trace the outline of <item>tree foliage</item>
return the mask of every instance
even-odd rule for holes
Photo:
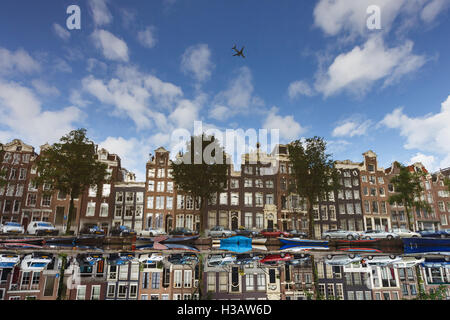
[[[450,178],[446,177],[444,180],[444,185],[446,185],[450,193]]]
[[[393,185],[395,193],[389,197],[389,202],[391,205],[395,203],[401,203],[404,205],[407,216],[408,228],[413,231],[414,220],[413,222],[412,211],[413,208],[426,210],[430,211],[431,209],[430,205],[425,201],[421,200],[423,189],[421,185],[421,179],[425,174],[421,172],[412,172],[406,167],[400,164],[398,164],[400,168],[400,172],[389,181]]]
[[[204,220],[206,215],[206,202],[211,199],[211,195],[224,191],[227,183],[227,172],[228,166],[226,163],[226,155],[218,140],[213,136],[208,136],[203,134],[198,136],[192,136],[190,140],[186,144],[186,152],[179,155],[176,161],[172,162],[171,166],[173,179],[178,188],[195,199],[196,202],[199,197],[201,200],[200,206],[201,208],[200,231],[203,231]]]
[[[96,160],[96,149],[95,144],[86,137],[86,129],[78,129],[71,132],[61,138],[59,143],[55,143],[50,147],[40,151],[41,153],[36,162],[36,168],[39,175],[33,180],[38,186],[45,184],[50,186],[50,191],[52,192],[57,190],[70,195],[71,202],[67,222],[67,232],[69,232],[71,222],[74,212],[73,200],[81,195],[85,190],[91,186],[98,186],[106,182],[105,178],[107,174],[107,165]]]
[[[339,176],[330,154],[326,154],[326,142],[321,137],[307,138],[304,142],[297,140],[288,145],[289,153],[289,159],[292,166],[292,176],[295,182],[295,190],[298,195],[307,199],[308,203],[309,234],[313,239],[317,238],[314,232],[314,226],[313,205],[317,204],[320,199],[329,192],[333,191],[339,187]]]

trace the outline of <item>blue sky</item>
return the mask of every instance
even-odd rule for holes
[[[335,159],[361,161],[362,153],[370,149],[377,153],[381,166],[388,167],[394,159],[404,163],[420,161],[431,171],[450,166],[450,67],[448,34],[450,30],[450,0],[379,0],[261,1],[153,0],[29,1],[1,1],[0,16],[0,141],[4,143],[18,137],[37,148],[47,142],[52,143],[72,129],[84,127],[95,142],[121,156],[123,165],[143,179],[148,153],[161,146],[171,149],[173,132],[181,127],[192,131],[193,120],[201,120],[205,128],[230,129],[279,129],[281,142],[318,135],[325,138]],[[68,30],[66,8],[73,4],[79,5],[81,12],[81,30]],[[370,30],[366,21],[374,15],[366,10],[371,4],[380,7],[381,29]],[[233,44],[245,48],[246,59],[231,56]]]

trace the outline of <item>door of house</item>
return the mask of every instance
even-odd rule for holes
[[[29,218],[30,217],[26,216],[24,217],[23,217],[22,221],[22,225],[24,228],[24,229],[26,233],[27,229],[29,222]]]
[[[238,222],[238,218],[237,216],[233,216],[232,219],[232,230],[235,230],[239,228]]]
[[[273,225],[273,220],[268,220],[268,223],[267,228],[269,229],[273,229],[274,223]]]

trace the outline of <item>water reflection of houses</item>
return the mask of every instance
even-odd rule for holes
[[[27,270],[22,269],[20,264],[12,268],[0,268],[0,300],[56,300],[58,292],[58,284],[60,259],[57,255],[51,258],[51,262],[41,269]]]
[[[208,265],[208,259],[205,259],[203,271],[204,278],[203,279],[207,299],[224,300],[233,300],[237,299],[244,300],[253,300],[280,299],[280,289],[279,272],[277,268],[263,266],[259,263],[255,262],[243,265],[230,264],[225,266],[212,266]]]

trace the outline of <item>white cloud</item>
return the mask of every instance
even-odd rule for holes
[[[156,45],[157,41],[156,37],[155,36],[155,27],[151,26],[149,26],[143,30],[138,32],[138,40],[141,44],[142,45],[147,48],[152,48]]]
[[[198,111],[200,110],[200,106],[197,104],[183,98],[178,104],[177,108],[170,114],[169,119],[174,122],[175,126],[178,128],[182,128],[189,129],[193,127],[195,120],[199,120]]]
[[[74,129],[74,123],[80,121],[83,115],[81,111],[75,107],[69,107],[55,111],[49,111],[43,110],[40,102],[30,89],[14,82],[0,82],[0,123],[9,129],[2,132],[3,136],[13,137],[22,139],[28,143],[34,145],[41,145],[47,142],[52,143],[57,141],[64,135]]]
[[[322,92],[326,97],[337,93],[343,90],[347,90],[358,95],[362,95],[376,82],[384,79],[383,86],[387,86],[397,81],[403,76],[416,70],[423,66],[426,61],[425,57],[412,54],[413,42],[408,40],[401,46],[390,48],[386,47],[382,38],[378,36],[372,36],[362,47],[356,46],[352,51],[338,55],[325,73],[319,74],[315,86],[317,91]]]
[[[333,36],[345,36],[349,39],[353,39],[358,36],[365,37],[375,32],[367,28],[367,20],[373,13],[367,13],[368,7],[374,5],[380,7],[381,21],[381,30],[374,30],[376,32],[389,33],[393,26],[397,22],[406,30],[418,25],[420,21],[419,16],[426,24],[434,21],[438,14],[449,8],[449,0],[360,0],[356,1],[340,0],[320,0],[314,10],[314,24],[322,30],[326,35]]]
[[[94,22],[96,26],[100,26],[107,25],[111,23],[113,19],[112,15],[107,6],[107,1],[105,0],[91,0],[88,2],[90,7]]]
[[[288,88],[288,94],[290,98],[290,99],[294,99],[299,96],[302,95],[307,96],[309,97],[314,95],[314,93],[311,87],[304,81],[295,81],[290,84]]]
[[[82,93],[81,95],[80,91],[74,90],[72,90],[69,97],[69,101],[74,105],[80,107],[85,107],[90,104],[91,104],[91,102],[83,98]]]
[[[150,151],[150,146],[147,140],[140,140],[133,138],[128,139],[121,137],[113,137],[109,136],[104,141],[99,143],[100,148],[105,148],[108,152],[117,154],[121,159],[121,165],[128,170],[136,174],[136,181],[145,181],[145,164],[148,159],[148,155]]]
[[[349,137],[366,135],[368,129],[372,123],[369,119],[363,122],[359,121],[355,119],[348,119],[344,121],[338,126],[333,130],[332,135],[334,137],[343,137],[347,136]]]
[[[199,82],[203,82],[211,77],[212,71],[216,66],[211,62],[211,52],[207,44],[197,44],[186,49],[182,57],[181,66],[181,70],[186,74],[190,75]]]
[[[413,157],[412,156],[409,162],[411,164],[418,162],[422,163],[428,171],[433,172],[434,172],[440,168],[436,168],[436,159],[433,155],[428,155],[428,156],[424,154],[419,152],[420,153],[416,153]]]
[[[449,8],[450,4],[450,0],[431,0],[423,9],[420,15],[421,19],[427,23],[434,21],[437,16],[444,11]]]
[[[67,73],[71,73],[72,71],[72,67],[64,60],[60,58],[57,58],[55,61],[53,66],[57,71]]]
[[[101,71],[101,72],[105,72],[107,69],[107,64],[94,58],[89,58],[87,61],[87,70],[88,72],[92,72],[95,69],[97,69]]]
[[[132,119],[138,129],[147,129],[152,127],[152,120],[153,125],[164,131],[167,126],[167,120],[165,115],[157,110],[165,111],[172,108],[177,105],[178,100],[182,97],[183,93],[180,88],[168,82],[164,82],[152,75],[143,74],[133,67],[124,67],[120,66],[116,73],[117,77],[105,81],[91,76],[87,77],[82,80],[82,86],[84,91],[89,93],[105,104],[114,106],[113,115],[118,116],[127,116]]]
[[[129,52],[127,44],[121,39],[117,37],[111,33],[105,30],[95,30],[92,35],[92,39],[95,45],[99,49],[101,49],[103,54],[106,59],[115,61],[128,62],[129,60]]]
[[[278,109],[274,107],[269,112],[263,124],[263,128],[270,130],[273,129],[279,129],[279,138],[285,140],[290,141],[300,139],[300,135],[307,131],[298,122],[296,122],[293,116],[285,116],[285,117],[278,115]]]
[[[260,108],[264,105],[264,101],[254,94],[254,89],[251,71],[248,67],[242,67],[237,70],[237,76],[230,81],[227,89],[218,93],[214,98],[212,108],[209,114],[210,117],[216,120],[223,121],[238,114],[248,114],[250,111],[255,112],[261,112]]]
[[[407,149],[416,149],[420,151],[433,153],[442,155],[444,159],[440,162],[441,167],[450,166],[450,95],[441,105],[441,112],[433,114],[428,114],[422,117],[412,118],[403,113],[403,108],[397,108],[391,113],[386,115],[379,124],[388,128],[400,130],[400,135],[406,138],[406,142],[404,146]]]
[[[52,86],[48,85],[45,81],[39,79],[36,79],[32,80],[32,85],[38,93],[39,93],[46,96],[58,96],[60,93],[58,89],[54,86]]]
[[[0,74],[12,74],[18,72],[27,74],[40,71],[41,67],[39,63],[34,59],[23,49],[19,49],[14,52],[8,50],[4,48],[0,48]]]
[[[56,23],[54,23],[52,27],[53,30],[56,35],[63,40],[67,41],[68,40],[69,40],[71,35],[69,31],[64,28],[60,25]]]

